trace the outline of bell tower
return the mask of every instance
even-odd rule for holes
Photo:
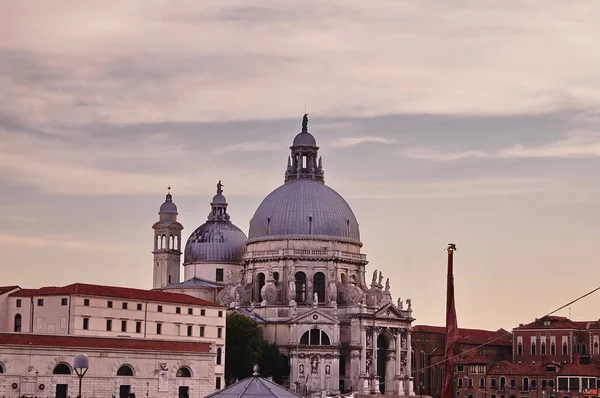
[[[176,206],[173,202],[169,186],[165,201],[161,206],[159,212],[159,221],[153,225],[154,234],[153,285],[154,289],[161,288],[171,284],[180,282],[181,252],[181,232],[184,228],[177,220],[178,211]]]
[[[308,131],[308,114],[303,115],[302,130],[294,139],[293,144],[290,148],[291,154],[288,158],[288,163],[285,175],[285,183],[293,182],[302,179],[308,179],[324,183],[324,173],[321,159],[318,155],[318,148],[315,138]]]

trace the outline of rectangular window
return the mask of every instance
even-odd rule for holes
[[[492,388],[496,387],[496,384],[497,382],[495,378],[492,378],[490,382]]]
[[[163,312],[163,308],[162,305],[158,305],[157,308],[157,312]]]
[[[216,279],[214,279],[218,282],[223,282],[224,278],[224,270],[221,268],[217,268],[216,271]]]
[[[44,299],[38,299],[37,301],[37,305],[39,306],[43,306],[44,304]]]
[[[220,327],[218,328],[217,329],[217,338],[222,338],[222,328]]]
[[[218,311],[218,317],[223,317],[223,311]]]
[[[68,299],[66,298],[61,298],[61,306],[65,306],[68,305]]]
[[[88,299],[84,299],[84,306],[90,306],[90,300]]]
[[[177,324],[175,326],[175,334],[176,336],[180,336],[181,332],[180,331],[180,326],[181,325]]]
[[[485,380],[486,379],[482,378],[480,379],[479,380],[479,387],[481,388],[485,387]]]
[[[181,313],[181,307],[176,307],[176,313],[179,314]]]
[[[216,377],[216,389],[221,389],[221,377]]]
[[[206,310],[205,309],[201,309],[201,314],[199,315],[204,316],[206,315]]]
[[[128,303],[124,302],[123,304],[122,302],[122,309],[128,309]]]
[[[85,317],[87,318],[83,318],[83,328],[84,330],[88,330],[89,328],[89,318]]]
[[[136,324],[136,333],[141,333],[142,322],[141,321],[137,321]]]
[[[463,380],[464,379],[460,378],[458,380],[458,387],[461,388],[463,387]]]
[[[200,326],[200,337],[204,337],[205,335],[205,326]]]
[[[193,315],[193,308],[188,308],[188,315]]]
[[[107,301],[107,308],[113,308],[113,301]]]
[[[463,372],[464,370],[464,365],[457,365],[457,372]]]
[[[191,325],[187,325],[187,336],[193,336],[193,326]]]
[[[468,387],[471,388],[473,387],[473,380],[474,379],[470,378],[468,380]]]
[[[121,323],[121,331],[123,332],[127,332],[127,322],[126,320],[122,320]]]
[[[111,319],[107,319],[106,322],[106,330],[108,331],[112,331],[112,321]]]
[[[137,306],[137,310],[140,311],[142,310],[142,304],[138,303]]]
[[[156,333],[157,335],[161,335],[162,333],[162,324],[158,323],[156,325]]]
[[[16,307],[21,307],[21,299],[17,299],[16,302]]]

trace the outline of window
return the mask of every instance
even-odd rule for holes
[[[180,336],[181,334],[181,326],[180,324],[176,324],[175,327],[175,333],[173,333],[177,336]]]
[[[216,275],[215,280],[218,282],[223,282],[224,280],[224,272],[223,268],[217,268],[216,271]]]
[[[517,355],[523,355],[523,346],[521,342],[519,342],[517,348]]]
[[[222,329],[223,328],[219,327],[217,329],[217,338],[222,338]]]
[[[68,305],[68,299],[66,298],[61,298],[61,306],[65,306]],[[84,301],[84,306],[85,304],[85,299]]]
[[[330,340],[328,335],[323,331],[317,328],[315,329],[311,329],[305,332],[302,336],[300,340],[300,345],[330,345]]]
[[[158,335],[162,334],[162,325],[161,323],[157,323],[156,326],[156,334]]]
[[[141,303],[138,303],[137,306],[137,310],[140,311],[144,308],[143,307]]]
[[[568,355],[568,347],[566,342],[563,342],[562,349],[562,355]]]
[[[126,302],[122,303],[122,309],[128,309],[128,304],[129,303]]]
[[[117,376],[132,376],[134,375],[133,370],[129,365],[121,365],[117,372]]]
[[[463,387],[463,380],[464,379],[460,378],[458,380],[458,387],[461,388]]]
[[[21,301],[22,303],[21,299],[16,299],[16,306],[17,308],[21,307]]]
[[[457,365],[457,372],[464,372],[464,365]]]
[[[506,380],[504,376],[500,377],[500,387],[501,389],[505,387],[506,383]]]
[[[193,326],[191,325],[187,325],[187,336],[193,336]]]
[[[181,307],[176,307],[176,313],[179,314],[181,313]]]
[[[515,379],[511,379],[510,382],[510,386],[511,388],[515,388],[516,386],[516,381]]]
[[[215,384],[216,389],[221,389],[221,377],[216,377],[216,386]]]
[[[136,321],[136,333],[141,333],[142,322],[140,321]]]
[[[222,349],[220,348],[217,349],[216,363],[217,365],[221,365],[222,363]]]
[[[542,341],[541,343],[540,350],[540,354],[542,355],[546,355],[546,346],[545,342]]]
[[[37,305],[39,306],[43,306],[44,304],[44,299],[38,299],[37,301]]]
[[[470,378],[468,380],[468,387],[471,388],[473,387],[473,380],[474,379]]]
[[[536,355],[536,342],[534,341],[532,341],[531,346],[531,355]]]
[[[541,383],[541,387],[543,388],[547,388],[547,381],[546,379],[542,379]]]
[[[485,387],[485,380],[484,378],[480,378],[479,381],[479,387],[481,388]]]
[[[525,391],[529,391],[529,381],[528,377],[524,377],[523,379],[522,386],[522,390]]]
[[[186,367],[182,367],[180,368],[179,368],[176,374],[176,377],[184,377],[188,378],[192,377],[190,369]]]
[[[71,374],[71,370],[70,366],[65,363],[59,363],[54,367],[53,374],[62,375],[69,375]]]
[[[106,322],[106,330],[108,331],[112,331],[112,321],[111,319],[107,319]]]
[[[550,346],[550,355],[556,355],[556,345],[553,341]]]
[[[205,316],[206,315],[206,311],[205,309],[201,309],[200,314],[201,316]]]
[[[490,381],[491,387],[494,388],[495,388],[497,384],[497,380],[494,378],[493,377]]]
[[[537,381],[536,379],[532,379],[530,383],[531,388],[534,389],[537,387]]]
[[[157,312],[163,312],[163,307],[162,305],[158,305],[157,308]]]
[[[296,299],[296,301],[300,303],[304,303],[306,300],[306,276],[304,272],[298,271],[300,272],[296,272],[295,277]]]
[[[218,311],[218,317],[223,317],[223,311]]]
[[[107,301],[107,308],[113,308],[113,301]]]
[[[256,288],[256,292],[255,290],[256,296],[256,301],[260,302],[262,298],[261,295],[261,291],[263,287],[265,284],[265,274],[263,273],[259,273],[256,277],[256,283],[255,281]]]
[[[548,387],[550,388],[554,388],[554,379],[548,379]]]
[[[193,315],[193,308],[188,308],[188,315]]]
[[[83,319],[83,323],[82,327],[84,330],[88,330],[89,328],[89,318],[85,317]]]
[[[204,337],[205,335],[205,326],[200,326],[200,337]]]
[[[21,332],[22,324],[22,318],[21,314],[16,314],[14,318],[14,332]]]
[[[90,300],[88,299],[84,299],[84,306],[90,306]],[[66,302],[66,299],[65,300]]]
[[[123,332],[127,332],[127,322],[126,320],[122,320],[121,323],[121,331]]]
[[[469,365],[468,368],[469,373],[472,374],[485,374],[486,372],[486,366],[484,365]]]
[[[318,296],[318,302],[324,302],[325,300],[325,276],[322,272],[318,272],[314,274],[313,282],[314,292],[316,292]]]

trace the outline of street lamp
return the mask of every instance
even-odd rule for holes
[[[75,356],[73,365],[76,373],[79,379],[79,391],[78,398],[82,397],[81,391],[82,387],[82,379],[86,373],[89,367],[89,359],[86,354],[80,353]]]

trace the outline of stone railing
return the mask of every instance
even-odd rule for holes
[[[366,255],[364,254],[335,250],[315,250],[293,249],[283,249],[281,250],[263,250],[246,252],[245,257],[246,260],[255,259],[260,259],[276,257],[293,257],[318,258],[331,258],[344,259],[358,261],[366,261]]]

